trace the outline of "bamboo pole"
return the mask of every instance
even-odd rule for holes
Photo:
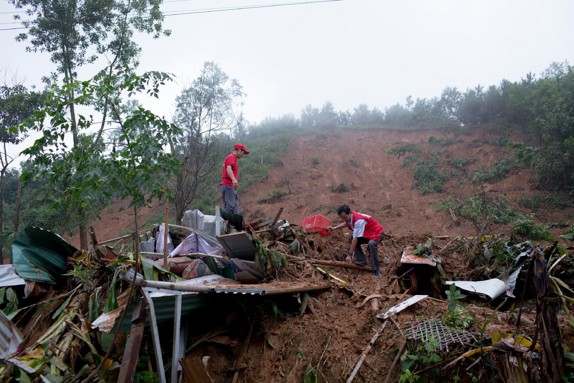
[[[166,197],[165,206],[165,219],[164,223],[165,227],[164,232],[164,249],[163,254],[164,258],[163,259],[164,265],[167,265],[168,251],[168,245],[167,247],[168,239],[168,229],[169,207],[168,200]]]

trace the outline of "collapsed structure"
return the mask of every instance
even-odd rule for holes
[[[0,286],[15,293],[14,304],[0,314],[0,376],[3,381],[47,381],[51,382],[134,381],[137,374],[161,382],[287,381],[361,381],[384,374],[386,381],[408,372],[452,370],[466,363],[469,371],[478,366],[478,374],[487,374],[478,363],[491,365],[491,374],[516,381],[557,381],[568,372],[561,346],[561,332],[572,330],[559,325],[557,311],[568,307],[568,300],[551,288],[556,284],[572,291],[563,280],[550,276],[548,270],[558,271],[560,259],[556,244],[544,250],[525,244],[514,244],[515,256],[504,275],[479,281],[458,279],[448,268],[455,268],[463,238],[389,238],[383,245],[385,278],[376,281],[367,267],[342,263],[344,238],[332,238],[321,228],[293,225],[281,217],[281,209],[273,219],[265,217],[233,221],[240,229],[222,235],[223,219],[188,211],[182,226],[159,224],[141,235],[128,235],[100,242],[93,231],[91,251],[78,250],[56,234],[37,228],[27,228],[13,245],[14,264],[5,266],[0,276]],[[461,290],[492,303],[463,310]],[[495,320],[496,307],[509,307],[513,302],[518,309],[505,321]],[[527,296],[535,300],[535,313],[525,309]],[[439,249],[433,241],[448,241]]]

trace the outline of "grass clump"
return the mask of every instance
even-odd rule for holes
[[[527,217],[520,217],[513,222],[513,233],[514,235],[526,238],[533,240],[541,240],[552,241],[553,237],[544,225],[537,224],[531,219]]]
[[[533,195],[525,195],[519,198],[518,202],[520,206],[531,209],[537,209],[544,206],[560,209],[566,208],[572,206],[572,201],[568,198],[563,196],[557,195],[531,194]]]
[[[287,191],[277,189],[273,189],[271,193],[270,194],[265,196],[261,196],[258,200],[259,203],[272,203],[276,202],[280,200],[284,197],[288,195]]]
[[[513,221],[518,216],[507,200],[500,196],[492,197],[482,194],[481,195],[473,196],[463,201],[455,201],[451,199],[445,200],[439,210],[446,210],[451,209],[458,215],[473,222],[475,224],[479,224],[483,222],[490,222],[496,224],[507,224]]]
[[[435,193],[440,193],[444,191],[444,184],[450,177],[450,175],[439,171],[439,164],[434,161],[428,161],[423,159],[419,159],[414,168],[413,177],[415,181],[412,188],[419,189],[423,195]]]
[[[472,175],[472,182],[475,184],[480,184],[486,182],[494,183],[502,180],[506,178],[511,170],[515,164],[515,160],[511,159],[504,159],[495,163],[491,166],[482,166],[475,170]]]
[[[442,139],[432,136],[431,135],[428,139],[428,143],[431,145],[438,146],[442,146],[442,147],[451,145],[455,143],[455,140],[447,138],[446,139]]]
[[[403,145],[397,146],[388,150],[387,153],[391,155],[394,155],[399,157],[406,154],[407,153],[419,153],[421,152],[421,148],[417,145],[413,144],[405,144]]]
[[[469,158],[454,158],[449,161],[450,165],[455,168],[459,170],[463,170],[469,165],[473,162],[473,160]]]
[[[333,185],[330,187],[331,192],[336,193],[342,193],[349,192],[350,190],[349,186],[345,183],[341,183],[337,186]]]

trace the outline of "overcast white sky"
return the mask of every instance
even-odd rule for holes
[[[228,76],[239,81],[247,95],[244,112],[248,122],[258,122],[266,117],[290,113],[298,117],[302,108],[309,103],[319,108],[329,99],[337,110],[350,110],[362,103],[383,109],[412,96],[416,99],[438,96],[445,87],[453,86],[463,91],[477,85],[498,85],[503,78],[517,82],[529,72],[539,74],[555,61],[574,63],[574,0],[393,0],[345,0],[336,2],[165,17],[165,26],[172,30],[172,35],[155,40],[147,36],[137,36],[142,49],[140,70],[158,70],[173,73],[178,81],[160,92],[160,100],[145,105],[168,118],[174,113],[175,96],[197,76],[205,61],[216,62]],[[25,44],[13,41],[19,30],[2,30],[0,34],[2,50],[0,69],[8,80],[16,76],[28,86],[41,85],[40,78],[54,69],[47,55],[25,52]],[[301,0],[167,0],[161,8],[167,12],[262,4],[282,4]],[[13,7],[4,0],[0,5],[0,29],[11,27]]]

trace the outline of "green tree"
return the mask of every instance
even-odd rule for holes
[[[396,104],[386,109],[385,114],[385,124],[394,127],[402,127],[404,128],[412,126],[413,112],[399,104]]]
[[[177,103],[174,121],[181,128],[183,133],[179,140],[171,145],[172,154],[184,164],[183,168],[176,176],[173,191],[175,208],[176,222],[180,222],[186,209],[190,207],[198,194],[205,191],[208,186],[206,182],[213,173],[219,171],[221,153],[230,149],[220,144],[222,139],[242,129],[242,116],[240,112],[243,101],[244,94],[240,85],[237,81],[228,77],[216,63],[206,61],[198,78],[175,99]]]
[[[51,80],[55,81],[61,78],[63,85],[57,93],[61,105],[65,106],[66,112],[59,115],[66,116],[69,126],[66,130],[72,137],[72,152],[66,159],[69,170],[75,174],[73,188],[84,182],[82,166],[87,165],[90,161],[97,162],[97,158],[89,160],[85,157],[86,153],[97,153],[84,147],[83,143],[92,146],[101,147],[104,128],[106,124],[110,103],[116,103],[116,110],[120,101],[119,92],[106,92],[104,98],[96,98],[87,102],[83,99],[83,104],[95,107],[103,113],[98,134],[91,136],[92,142],[79,139],[81,130],[86,128],[86,120],[77,115],[76,96],[74,92],[78,89],[78,68],[95,61],[100,57],[109,57],[110,62],[106,65],[108,76],[99,76],[110,84],[117,84],[120,80],[114,76],[118,66],[132,68],[137,65],[136,59],[139,49],[133,38],[134,31],[150,33],[157,37],[163,32],[162,25],[163,16],[159,8],[161,0],[9,0],[18,8],[26,10],[27,16],[23,23],[28,31],[17,36],[18,41],[29,41],[28,50],[33,52],[44,51],[51,55],[51,59],[57,66],[57,71],[51,75]],[[85,208],[87,200],[78,194],[75,207],[79,216],[79,226],[80,242],[83,248],[87,247],[86,225],[87,219]],[[81,186],[76,190],[84,190]]]
[[[36,109],[41,103],[42,97],[40,93],[30,92],[22,85],[11,86],[3,85],[0,88],[0,139],[2,143],[2,147],[0,153],[0,196],[4,197],[4,184],[7,172],[15,157],[8,153],[8,146],[11,144],[18,144],[26,136],[26,132],[17,129],[19,125],[32,117]],[[0,238],[5,238],[4,208],[3,197],[0,205]],[[0,259],[2,259],[2,246],[0,246]],[[2,239],[3,244],[8,242]]]
[[[54,85],[49,94],[51,102],[47,106],[36,113],[36,119],[32,128],[42,133],[42,137],[23,152],[31,156],[34,167],[24,175],[26,180],[46,180],[49,186],[58,192],[53,205],[55,211],[69,212],[71,207],[79,207],[88,212],[93,208],[97,211],[100,202],[113,197],[132,197],[131,206],[140,207],[162,194],[157,185],[161,182],[161,190],[167,184],[177,163],[170,154],[164,152],[163,148],[168,146],[179,131],[175,125],[171,124],[140,107],[134,108],[127,113],[121,110],[121,105],[109,104],[117,124],[112,127],[116,130],[114,147],[110,150],[103,144],[94,146],[94,133],[88,135],[87,130],[93,123],[93,116],[78,115],[77,126],[84,132],[78,135],[79,145],[70,147],[68,137],[72,125],[66,113],[69,89],[62,89]],[[92,80],[70,84],[66,87],[74,86],[73,92],[76,96],[73,101],[78,106],[89,106],[95,97],[104,98],[105,94],[118,91],[117,84],[104,80],[107,75],[104,70]],[[160,85],[172,78],[165,73],[150,72],[138,77],[127,70],[119,88],[131,96],[141,92],[157,97]]]

